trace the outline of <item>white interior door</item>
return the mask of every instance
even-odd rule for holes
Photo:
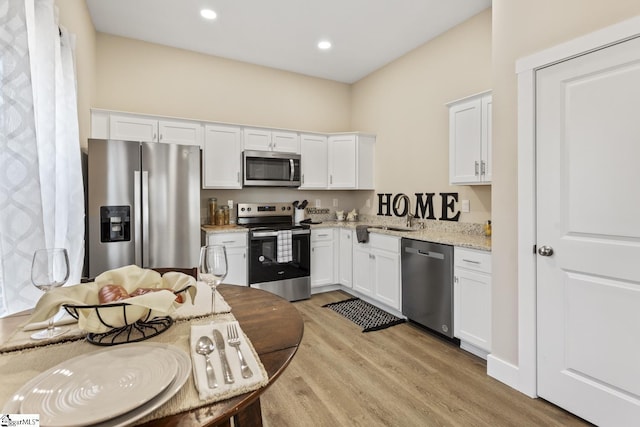
[[[598,425],[605,426],[638,425],[640,418],[640,39],[634,39],[539,70],[536,77],[537,224],[537,291],[538,395]],[[553,254],[540,255],[543,245],[553,249]]]

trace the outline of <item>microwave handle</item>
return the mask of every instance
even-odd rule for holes
[[[294,161],[293,159],[289,159],[290,165],[290,181],[292,181],[294,180],[295,172],[295,166]]]

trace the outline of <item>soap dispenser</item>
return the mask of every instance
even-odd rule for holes
[[[492,233],[492,229],[491,220],[488,220],[484,227],[486,237],[490,237]]]

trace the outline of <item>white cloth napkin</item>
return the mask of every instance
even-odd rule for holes
[[[211,288],[204,282],[197,281],[196,284],[197,291],[193,303],[188,300],[172,314],[172,317],[177,318],[186,318],[211,314]],[[215,296],[215,313],[229,313],[232,309],[217,290]]]
[[[213,322],[208,324],[192,325],[190,336],[190,348],[195,384],[201,400],[222,400],[260,388],[268,383],[264,368],[237,322]],[[217,346],[213,352],[208,355],[213,366],[218,387],[213,389],[208,388],[205,356],[195,353],[196,343],[201,336],[208,336],[215,343],[213,336],[213,329],[219,330],[225,340],[225,351],[234,379],[234,383],[225,385],[219,350]],[[252,377],[246,379],[241,376],[240,364],[236,349],[228,345],[227,338],[227,325],[235,323],[241,343],[240,348],[247,363],[253,373]]]
[[[62,308],[54,317],[54,326],[61,326],[70,324],[77,323],[77,319],[74,318],[70,315]],[[47,320],[45,321],[35,322],[25,325],[21,330],[25,331],[39,330],[48,328],[49,321]]]
[[[286,263],[292,261],[292,234],[291,230],[279,230],[277,233],[277,263]]]

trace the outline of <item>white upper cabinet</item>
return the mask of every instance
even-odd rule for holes
[[[490,92],[485,92],[447,104],[449,108],[449,143],[450,147],[449,164],[450,183],[460,185],[491,184],[491,146],[492,96]]]
[[[131,141],[158,142],[158,120],[125,115],[121,115],[111,114],[109,120],[109,139]]]
[[[302,172],[300,189],[326,189],[328,186],[328,137],[321,135],[302,134],[300,137],[301,155],[301,172]]]
[[[158,123],[158,142],[165,143],[170,143],[184,145],[196,145],[202,148],[204,147],[203,138],[203,126],[198,123],[183,121],[174,121],[160,120]]]
[[[375,137],[367,135],[351,134],[333,135],[328,138],[328,170],[329,176],[328,189],[374,189],[374,151]]]
[[[300,154],[300,140],[298,134],[294,132],[274,131],[272,133],[272,150],[279,152],[295,153]]]
[[[275,131],[266,129],[252,128],[243,128],[243,142],[245,150],[270,151],[293,153],[300,153],[300,144],[297,132]]]
[[[91,121],[92,125],[91,134],[93,138],[133,141],[171,143],[185,145],[195,145],[203,148],[203,125],[197,121],[181,120],[171,120],[159,119],[154,117],[94,110],[92,114]]]
[[[242,164],[242,149],[241,128],[232,126],[205,125],[204,147],[202,159],[203,188],[208,189],[237,189],[242,188],[241,178]]]

